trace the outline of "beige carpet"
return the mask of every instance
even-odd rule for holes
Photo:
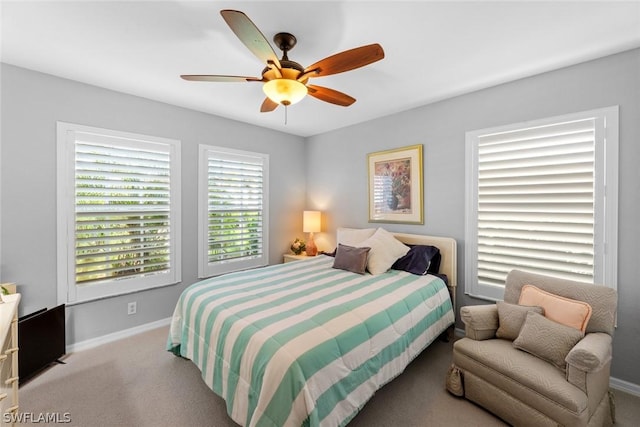
[[[43,414],[64,421],[66,416],[72,422],[59,425],[90,427],[114,426],[151,427],[171,426],[198,427],[210,426],[217,427],[237,426],[227,415],[223,400],[206,387],[197,368],[189,361],[176,357],[164,350],[169,328],[163,327],[107,345],[69,355],[65,359],[66,365],[55,365],[20,387],[20,413],[28,413],[35,418]],[[410,364],[404,373],[380,390],[351,422],[348,427],[417,426],[505,426],[503,422],[481,408],[465,400],[451,396],[443,389],[444,376],[451,359],[451,343],[436,341]],[[640,416],[640,399],[617,391],[618,426],[636,426]],[[59,424],[38,422],[32,425],[57,425]]]

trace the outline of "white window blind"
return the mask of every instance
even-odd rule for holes
[[[147,150],[88,142],[76,140],[76,213],[76,284],[83,285],[98,280],[167,271],[170,267],[172,255],[170,251],[170,190],[170,160],[168,152]]]
[[[265,265],[268,263],[267,249],[268,223],[267,219],[268,155],[202,145],[200,153],[200,257],[199,274],[203,277]]]
[[[61,177],[62,195],[68,195],[59,205],[67,217],[59,221],[67,230],[64,253],[68,255],[62,264],[66,266],[67,302],[80,301],[139,290],[177,282],[179,278],[179,245],[178,238],[179,220],[179,178],[176,172],[177,152],[175,144],[105,130],[80,128],[62,123]]]
[[[606,121],[596,114],[587,114],[583,117],[558,118],[539,125],[518,126],[511,129],[476,133],[471,137],[475,161],[472,168],[473,204],[467,224],[467,234],[473,251],[467,261],[472,264],[470,279],[480,296],[489,296],[498,299],[509,270],[520,269],[590,283],[604,281],[605,235],[605,184],[603,147]]]

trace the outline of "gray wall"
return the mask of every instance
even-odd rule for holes
[[[467,131],[614,105],[620,105],[619,302],[618,326],[614,343],[613,377],[640,385],[640,367],[634,361],[640,338],[640,262],[640,227],[636,217],[640,207],[640,73],[640,50],[636,50],[502,85],[314,137],[300,138],[6,65],[2,66],[1,221],[1,280],[18,282],[23,298],[21,313],[56,304],[55,125],[57,120],[178,139],[182,140],[183,262],[183,282],[178,285],[74,306],[68,309],[68,344],[169,317],[181,290],[197,280],[196,183],[197,144],[204,143],[265,152],[271,154],[271,232],[270,261],[276,263],[301,228],[300,211],[306,207],[324,210],[324,232],[315,235],[320,249],[332,249],[335,244],[334,233],[337,226],[369,227],[379,224],[368,224],[366,153],[414,144],[424,144],[424,225],[388,225],[388,230],[449,236],[458,240],[459,305],[483,303],[464,295],[464,138]],[[126,316],[126,302],[138,300],[138,315]],[[306,165],[307,181],[290,177],[304,175]]]
[[[379,224],[368,224],[366,153],[416,144],[424,144],[424,197],[425,225],[389,225],[384,227],[392,231],[451,236],[458,241],[458,306],[485,303],[464,295],[465,132],[485,128],[615,105],[620,105],[619,221],[618,276],[619,308],[617,328],[614,343],[613,377],[640,385],[640,366],[636,362],[636,354],[640,347],[640,261],[640,228],[637,216],[640,209],[640,59],[640,50],[634,50],[601,59],[516,81],[378,119],[373,121],[308,138],[307,162],[314,165],[307,175],[308,208],[316,207],[326,212],[326,232],[317,237],[327,250],[335,244],[333,236],[336,226],[369,227]]]
[[[302,229],[301,212],[305,207],[305,181],[291,176],[304,177],[305,142],[302,138],[80,83],[3,64],[1,73],[2,97],[1,113],[2,129],[0,193],[2,197],[1,227],[1,282],[17,282],[22,295],[21,314],[56,305],[56,120],[123,131],[177,139],[182,141],[182,284],[76,305],[67,309],[67,345],[117,331],[169,317],[182,290],[197,280],[197,148],[200,143],[270,153],[270,263],[278,263],[295,235]],[[137,315],[127,316],[126,307],[128,301],[137,301]]]

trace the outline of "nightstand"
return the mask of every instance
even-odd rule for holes
[[[283,257],[283,262],[285,263],[290,262],[311,258],[304,253],[303,253],[299,255],[293,254],[284,254]]]

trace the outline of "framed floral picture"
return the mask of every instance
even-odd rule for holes
[[[422,167],[422,145],[415,145],[396,149],[372,153],[368,153],[369,197],[369,222],[424,224],[423,214],[422,191],[423,174]]]

